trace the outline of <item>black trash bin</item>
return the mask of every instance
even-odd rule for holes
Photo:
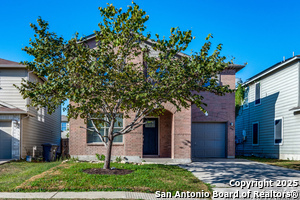
[[[58,145],[55,144],[45,143],[43,145],[42,143],[43,149],[43,155],[44,161],[48,162],[55,161],[56,157],[56,154]]]

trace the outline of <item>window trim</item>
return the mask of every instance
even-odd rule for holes
[[[88,130],[86,130],[86,144],[89,145],[104,145],[104,142],[88,142]],[[123,139],[122,137],[122,142],[114,142],[111,144],[116,145],[123,145],[124,143],[124,135],[122,135]],[[124,128],[125,120],[125,118],[122,118],[123,122],[123,127],[114,127],[117,128]],[[88,123],[86,123],[86,128],[88,128],[87,125],[88,127]],[[102,128],[109,128],[105,126],[105,127]],[[123,113],[119,113],[122,114],[123,116]]]
[[[247,101],[248,99],[247,108],[245,105],[245,97],[244,99],[243,104],[243,110],[245,110],[249,108],[250,107],[249,104],[249,98],[250,88],[248,85],[245,89],[245,93],[246,93],[246,90],[248,90],[248,94]],[[244,93],[244,97],[246,96],[245,95]]]
[[[283,129],[284,131],[283,127],[284,125],[284,121],[283,117],[278,117],[274,118],[273,124],[274,122],[273,126],[274,124],[274,145],[278,146],[279,145],[283,145]],[[275,136],[276,134],[275,121],[278,120],[281,119],[282,126],[281,127],[281,139],[282,139],[281,143],[275,143]]]
[[[259,134],[260,136],[259,131],[260,126],[258,120],[257,122],[253,122],[252,124],[252,146],[259,146],[259,141],[260,143],[259,138]],[[254,136],[253,129],[253,125],[255,124],[259,125],[258,126],[257,130],[258,128],[257,135],[257,144],[254,144],[253,141],[254,143],[254,139],[253,134]]]
[[[255,84],[255,88],[254,99],[254,105],[256,106],[261,105],[261,98],[262,100],[261,95],[262,94],[261,90],[262,92],[261,87],[261,83],[260,82],[256,82]],[[260,99],[259,97],[260,101],[259,103],[256,103],[256,85],[259,84],[260,84]]]

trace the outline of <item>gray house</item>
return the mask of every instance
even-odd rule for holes
[[[269,157],[274,158],[300,160],[300,56],[298,55],[278,63],[252,77],[243,84],[245,87],[245,95],[243,105],[236,117],[236,154],[249,156],[252,155],[262,157]]]
[[[0,59],[0,159],[19,159],[26,156],[28,154],[32,156],[37,156],[41,154],[42,150],[41,144],[46,143],[52,143],[59,144],[61,131],[60,117],[61,112],[59,107],[53,115],[48,115],[45,108],[41,108],[38,110],[32,107],[27,107],[29,99],[23,99],[20,93],[12,84],[20,85],[23,78],[24,79],[43,82],[47,79],[37,77],[36,75],[26,70],[25,66],[21,65],[16,62]]]

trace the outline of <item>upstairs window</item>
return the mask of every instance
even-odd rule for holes
[[[100,132],[100,133],[106,140],[107,142],[107,137],[109,128],[109,124],[103,123],[102,124],[100,120],[93,120],[97,128]],[[96,131],[87,130],[87,143],[103,143],[100,137]],[[116,121],[114,125],[114,133],[123,129],[123,118],[121,114],[120,116],[116,118]],[[123,135],[118,135],[120,136],[115,137],[113,142],[116,143],[122,143],[123,141]],[[93,129],[93,125],[91,121],[92,120],[88,120],[87,126],[89,129]],[[108,119],[106,118],[105,118],[106,120]]]
[[[208,83],[207,81],[203,86],[203,87],[207,87],[211,85],[210,83],[211,79],[215,79],[216,81],[216,86],[220,86],[220,74],[217,74],[216,77],[212,77],[208,79]]]
[[[244,95],[243,108],[246,109],[249,107],[249,103],[248,99],[249,93],[249,87],[246,87],[245,90]]]
[[[66,131],[67,129],[67,122],[62,122],[61,125],[61,131]]]
[[[283,138],[283,119],[281,118],[277,118],[279,119],[275,119],[274,124],[274,143],[275,145],[279,145],[282,144]]]
[[[253,143],[251,144],[255,145],[259,145],[259,124],[260,123],[256,122],[252,124],[252,137]]]
[[[38,121],[45,122],[45,116],[46,108],[44,107],[40,107],[37,113]]]
[[[260,96],[261,92],[260,83],[259,82],[255,84],[255,105],[259,105],[261,102],[261,94]]]

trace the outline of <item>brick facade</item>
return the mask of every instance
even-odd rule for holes
[[[231,158],[235,156],[235,93],[227,94],[224,96],[218,96],[208,92],[204,92],[200,94],[204,96],[204,102],[207,103],[207,107],[203,107],[208,111],[208,117],[198,108],[194,105],[192,105],[192,122],[222,122],[226,123],[227,131],[227,138],[226,136],[227,143],[226,147],[227,151],[227,157]],[[235,70],[234,69],[230,70],[226,70],[220,74],[220,85],[229,85],[231,89],[235,89]],[[230,125],[231,122],[233,126]]]
[[[166,108],[171,110],[166,110],[164,114],[159,117],[159,157],[172,158],[189,159],[190,157],[191,122],[191,109],[182,109],[182,111],[174,114],[175,108],[167,103]],[[79,127],[87,127],[83,119],[70,119],[70,155],[76,156],[81,155],[90,155],[94,156],[96,153],[101,154],[105,154],[106,150],[105,146],[102,144],[87,143],[87,130]],[[143,157],[143,128],[142,126],[123,136],[123,143],[114,143],[112,150],[112,156],[134,156]],[[134,113],[130,113],[130,118],[124,120],[124,125],[129,124],[134,116]]]
[[[217,96],[207,92],[201,93],[204,97],[204,100],[208,105],[206,109],[208,112],[208,116],[205,116],[200,109],[193,105],[188,109],[184,109],[180,112],[174,112],[176,111],[175,107],[170,104],[165,105],[166,112],[159,117],[159,135],[158,142],[159,148],[158,156],[161,157],[177,159],[191,159],[191,130],[192,122],[225,122],[227,125],[227,157],[234,157],[235,149],[235,131],[234,127],[235,121],[235,94],[228,94],[224,96]],[[70,156],[87,155],[94,156],[96,153],[101,154],[105,154],[106,150],[103,144],[87,144],[87,133],[85,129],[80,128],[80,126],[86,126],[83,119],[70,119]],[[139,127],[139,128],[123,136],[123,143],[119,144],[114,143],[112,150],[112,156],[137,156],[143,159],[143,127]],[[225,85],[230,85],[231,90],[235,88],[235,75],[236,69],[229,69],[221,73],[220,78],[220,84]],[[124,126],[129,123],[130,123],[135,114],[131,112],[129,119],[124,119]],[[142,55],[139,55],[133,62],[138,63],[142,63]],[[91,48],[95,48],[95,43],[92,38],[88,43]],[[229,125],[233,122],[233,126]]]

